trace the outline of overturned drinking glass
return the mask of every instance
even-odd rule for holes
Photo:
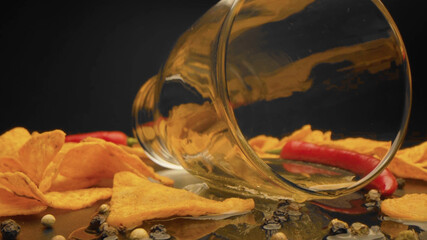
[[[298,201],[310,199],[334,197],[359,190],[379,175],[391,160],[403,141],[407,126],[411,102],[411,79],[409,66],[404,45],[397,28],[388,12],[379,0],[361,0],[357,1],[333,0],[222,0],[205,13],[196,23],[181,36],[158,74],[144,84],[135,99],[133,108],[134,132],[149,157],[163,167],[175,169],[182,168],[206,181],[212,187],[244,195],[271,198],[292,198]],[[301,140],[327,146],[329,142],[349,141],[351,145],[361,139],[368,139],[379,145],[371,154],[381,160],[379,164],[363,174],[356,174],[346,169],[281,158],[278,154],[290,139]]]

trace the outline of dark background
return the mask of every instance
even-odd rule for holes
[[[174,0],[140,1],[16,1],[0,7],[0,58],[1,64],[0,79],[0,133],[16,126],[22,126],[32,131],[43,131],[55,129],[61,129],[68,133],[84,132],[98,130],[121,130],[131,135],[132,128],[131,107],[136,93],[145,80],[156,74],[179,36],[208,9],[218,1],[210,0]],[[425,67],[425,49],[423,36],[426,20],[421,1],[383,0],[400,30],[406,46],[412,71],[413,83],[413,107],[407,139],[415,140],[427,140],[427,98],[423,95],[427,89]]]

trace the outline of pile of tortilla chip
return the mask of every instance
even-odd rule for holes
[[[291,134],[280,139],[270,136],[260,135],[249,140],[249,143],[257,154],[262,158],[277,158],[279,155],[268,153],[273,150],[282,149],[287,142],[293,140],[298,140],[326,146],[330,147],[354,151],[359,153],[373,156],[380,159],[386,154],[392,143],[388,141],[380,141],[364,138],[348,138],[336,140],[332,140],[330,131],[324,132],[317,130],[312,130],[311,125],[304,125],[301,129],[297,130]],[[427,141],[418,145],[412,147],[399,150],[390,164],[389,163],[388,169],[394,173],[397,177],[417,179],[427,181]]]
[[[254,208],[254,201],[250,199],[246,200],[235,198],[226,199],[222,201],[209,200],[189,192],[171,187],[173,180],[158,174],[135,154],[133,149],[95,138],[87,138],[78,143],[65,143],[65,133],[60,130],[55,130],[41,133],[35,132],[31,134],[25,128],[17,127],[0,136],[0,216],[28,215],[40,213],[49,207],[63,209],[75,210],[87,207],[100,200],[105,200],[111,198],[111,213],[107,221],[114,226],[134,227],[140,224],[145,220],[166,218],[174,216],[196,216],[246,212]],[[110,180],[108,184],[102,183],[100,188],[98,183],[105,180]]]
[[[92,187],[106,179],[113,179],[115,172],[128,171],[142,177],[147,177],[168,185],[174,184],[171,179],[158,175],[153,169],[145,164],[137,155],[130,153],[120,146],[100,139],[88,138],[79,143],[65,143],[65,133],[60,130],[55,130],[41,133],[35,132],[30,134],[26,128],[18,127],[0,135],[0,216],[25,215],[38,213],[49,207],[65,209],[78,209],[90,206],[97,201],[110,198],[112,193],[111,187]]]

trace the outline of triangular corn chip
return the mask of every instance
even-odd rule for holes
[[[112,192],[111,188],[89,188],[87,189],[81,189],[62,192],[50,192],[45,195],[50,207],[61,209],[65,209],[74,210],[80,209],[88,207],[92,205],[97,201],[107,199],[111,197]]]
[[[23,168],[20,162],[16,159],[12,157],[11,157],[3,156],[5,157],[0,157],[0,172],[11,172],[22,171]]]
[[[40,202],[36,200],[23,197],[19,197],[12,193],[3,189],[0,189],[0,217],[9,216],[23,215],[27,215],[36,214],[42,212],[47,209],[47,206]]]
[[[301,129],[294,131],[291,135],[283,137],[276,145],[275,148],[282,148],[288,141],[293,140],[302,140],[306,137],[312,133],[311,125],[304,125]]]
[[[125,151],[131,154],[137,155],[144,163],[150,166],[155,166],[156,164],[150,159],[148,157],[143,149],[140,145],[136,145],[136,143],[134,146],[118,145],[121,148]]]
[[[397,176],[403,178],[407,178],[418,179],[422,180],[427,181],[427,141],[417,145],[399,150],[396,154],[394,158],[388,166],[388,169],[393,172]],[[382,155],[385,155],[386,151],[383,151]]]
[[[46,132],[32,136],[19,150],[19,160],[23,167],[24,172],[37,184],[41,182],[44,172],[46,168],[56,155],[59,151],[64,143],[65,139],[65,133],[60,130],[54,130],[52,131]]]
[[[150,219],[159,219],[177,216],[192,216],[213,215],[244,212],[248,211],[254,208],[254,201],[250,199],[229,198],[221,202],[204,198],[185,190],[169,187],[156,183],[151,182],[147,179],[138,176],[130,172],[121,172],[114,175],[113,192],[111,203],[110,214],[107,220],[110,225],[117,226],[123,226],[130,228],[140,225],[144,221]]]
[[[393,198],[385,199],[381,204],[381,211],[386,215],[393,218],[417,221],[427,221],[427,193],[414,193],[412,194],[406,194],[399,198]]]
[[[391,145],[391,141],[379,141],[370,139],[362,138],[358,137],[360,138],[347,138],[343,139],[326,141],[322,142],[313,142],[313,143],[330,147],[335,148],[358,152],[359,153],[369,155],[374,155],[376,154],[378,149],[385,149],[387,152]]]
[[[94,186],[102,180],[98,178],[71,178],[63,176],[59,174],[52,183],[51,188],[50,186],[49,191],[56,192],[68,191],[73,190],[82,189]],[[111,186],[112,188],[112,183]]]
[[[28,176],[23,173],[19,172],[10,173],[9,171],[5,173],[0,173],[0,188],[4,189],[18,196],[36,199],[44,203],[47,203],[46,199],[43,194],[36,185]]]
[[[56,182],[56,179],[59,173],[59,168],[61,163],[68,151],[77,145],[77,143],[72,142],[68,142],[63,144],[61,149],[60,150],[56,155],[53,160],[49,163],[43,173],[42,179],[39,185],[39,189],[43,192],[47,192],[51,187],[53,183],[54,179]],[[71,190],[76,188],[67,188],[67,190]],[[87,187],[92,185],[90,185],[82,184]],[[61,178],[60,180],[62,181],[65,179]],[[71,184],[74,185],[76,184]]]
[[[89,138],[78,144],[66,153],[59,168],[60,173],[64,176],[72,178],[113,178],[114,174],[121,171],[130,171],[142,176],[149,177],[168,185],[173,185],[173,180],[155,173],[153,169],[145,164],[138,156],[128,153],[115,144],[98,139]]]
[[[16,127],[4,133],[0,136],[0,157],[5,156],[11,157],[14,158],[18,158],[18,151],[31,137],[30,133],[24,128],[20,127]]]

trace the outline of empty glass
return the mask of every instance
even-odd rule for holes
[[[411,76],[404,45],[396,26],[380,0],[224,0],[214,6],[180,37],[160,72],[145,83],[136,97],[133,108],[134,120],[134,132],[149,157],[158,164],[167,168],[182,168],[204,180],[212,187],[245,195],[273,198],[293,198],[298,201],[317,198],[329,198],[356,191],[366,185],[386,167],[401,144],[407,127],[411,101]],[[310,174],[288,172],[281,166],[289,160],[272,157],[268,153],[262,154],[250,143],[251,139],[262,136],[279,139],[298,131],[321,131],[327,136],[330,132],[333,140],[360,137],[383,141],[387,146],[379,165],[366,176],[356,176],[350,172],[334,168],[329,170],[340,172],[339,178],[324,173]]]

